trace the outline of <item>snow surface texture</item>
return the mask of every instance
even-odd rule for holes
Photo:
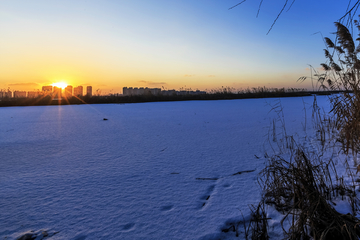
[[[15,239],[27,233],[34,234],[40,239],[168,239],[234,239],[233,233],[221,233],[224,224],[233,219],[242,219],[241,212],[247,220],[250,216],[249,204],[257,204],[260,198],[260,189],[257,183],[257,174],[263,169],[270,125],[277,115],[269,110],[280,99],[248,99],[242,100],[167,102],[130,104],[18,107],[0,108],[0,239]],[[311,105],[313,97],[281,99],[288,135],[314,133],[311,123]],[[281,228],[276,218],[278,214],[270,211],[272,234],[274,238],[281,236]],[[328,106],[327,97],[318,97],[319,106]],[[242,171],[250,171],[240,174],[234,174]],[[305,116],[304,105],[307,112]]]

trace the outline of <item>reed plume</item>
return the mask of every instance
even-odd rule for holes
[[[346,154],[353,153],[354,163],[357,166],[357,154],[360,149],[360,61],[357,55],[360,51],[360,45],[356,45],[353,37],[347,27],[337,21],[335,25],[337,29],[336,34],[337,41],[335,43],[329,38],[324,38],[327,48],[325,51],[325,56],[328,62],[320,64],[326,72],[318,76],[318,82],[324,86],[323,83],[326,82],[328,87],[332,90],[337,90],[342,92],[341,94],[330,97],[331,111],[335,116],[335,124],[339,133],[339,140],[343,145],[343,149]],[[359,22],[355,20],[356,27],[360,30]],[[332,53],[328,50],[332,49]],[[356,41],[360,40],[358,37]]]

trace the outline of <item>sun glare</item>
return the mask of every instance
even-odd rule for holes
[[[64,82],[56,82],[58,83],[53,83],[52,85],[53,87],[57,87],[62,89],[66,89],[64,88],[67,87],[68,84]]]

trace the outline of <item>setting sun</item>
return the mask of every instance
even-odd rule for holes
[[[67,87],[68,84],[64,82],[59,82],[51,84],[53,87],[57,87],[62,89],[66,89],[64,88]]]

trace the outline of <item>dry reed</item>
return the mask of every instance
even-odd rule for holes
[[[333,206],[329,203],[336,197],[340,196],[347,199],[349,202],[354,203],[353,210],[358,211],[358,200],[353,188],[346,185],[343,180],[337,176],[335,166],[332,160],[324,162],[319,158],[313,155],[311,160],[300,147],[293,151],[293,155],[288,161],[279,156],[274,156],[270,158],[266,167],[261,173],[259,181],[263,189],[265,203],[273,205],[279,211],[286,215],[281,221],[282,225],[286,222],[290,222],[290,229],[283,228],[287,239],[358,239],[360,236],[359,220],[350,214],[341,214],[335,210]]]

